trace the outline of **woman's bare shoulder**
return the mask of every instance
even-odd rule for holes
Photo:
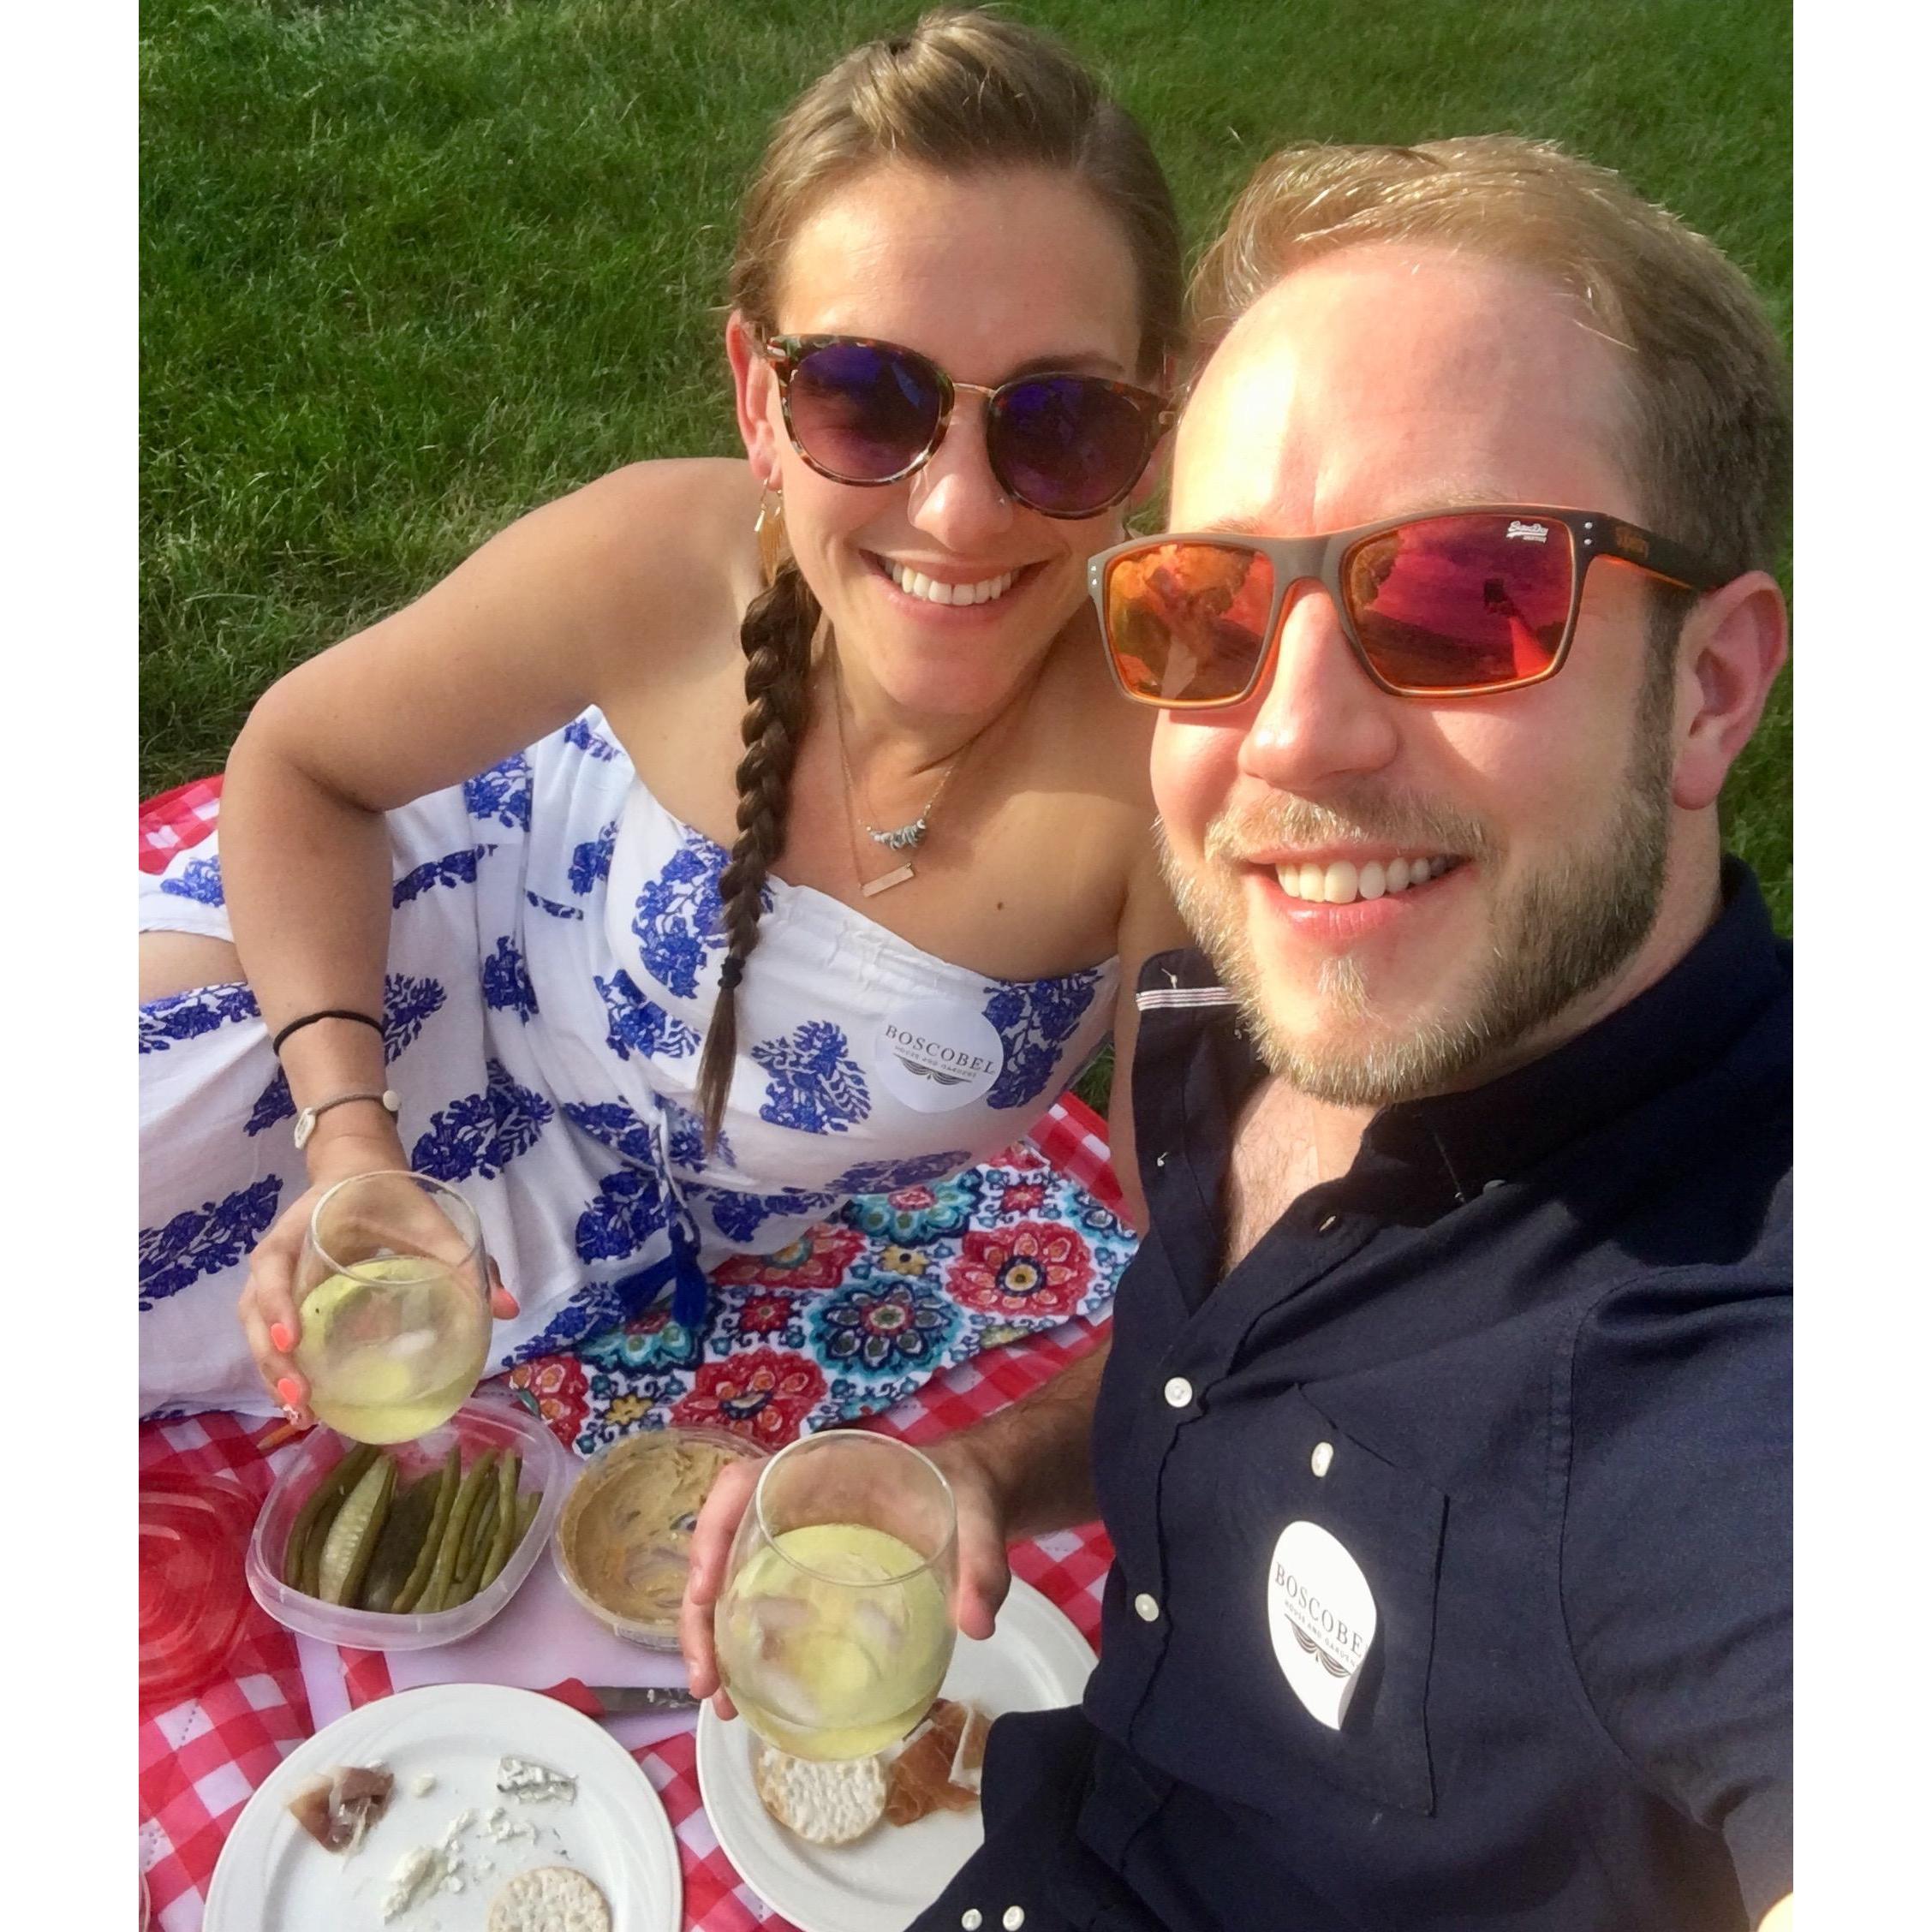
[[[1124,700],[1111,676],[1096,628],[1083,617],[1060,640],[1041,687],[1033,714],[1036,742],[1048,749],[1073,787],[1139,813],[1143,806],[1151,812],[1150,754],[1156,711]]]

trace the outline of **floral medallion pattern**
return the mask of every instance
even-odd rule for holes
[[[436,888],[476,884],[479,862],[498,849],[495,844],[481,844],[420,863],[396,880],[391,891],[392,909],[398,909]]]
[[[218,856],[190,859],[179,873],[162,880],[159,889],[162,893],[184,897],[211,907],[220,907],[225,903],[219,860]]]
[[[1054,1327],[1071,1315],[1104,1314],[1134,1246],[1133,1237],[1082,1189],[1022,1144],[981,1167],[855,1203],[772,1255],[734,1255],[711,1273],[709,1304],[699,1326],[687,1330],[671,1319],[668,1271],[642,1269],[605,1289],[587,1289],[558,1320],[581,1324],[609,1304],[607,1325],[554,1345],[565,1351],[520,1368],[513,1380],[539,1376],[548,1360],[569,1362],[583,1395],[575,1409],[553,1392],[565,1440],[584,1454],[643,1427],[701,1422],[728,1428],[770,1449],[800,1432],[891,1408],[940,1371],[1024,1335]],[[590,1211],[598,1244],[628,1252],[665,1204],[629,1171],[607,1178]],[[612,1103],[566,1109],[571,1124],[620,1154],[644,1128],[629,1107]],[[647,1291],[648,1305],[618,1309],[617,1303]],[[908,1238],[893,1232],[893,1219],[921,1231]]]

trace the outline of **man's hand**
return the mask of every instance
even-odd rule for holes
[[[740,1459],[727,1464],[720,1472],[700,1513],[692,1540],[689,1573],[680,1615],[679,1638],[692,1691],[701,1698],[710,1697],[719,1717],[733,1717],[736,1709],[722,1685],[715,1650],[714,1616],[734,1536],[751,1501],[762,1464]],[[959,1577],[952,1607],[955,1625],[969,1638],[988,1638],[1011,1582],[1002,1506],[990,1474],[966,1437],[956,1435],[923,1451],[940,1468],[952,1490],[957,1514]]]

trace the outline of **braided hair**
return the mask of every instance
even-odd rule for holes
[[[743,203],[730,281],[731,306],[750,322],[771,330],[790,242],[826,196],[888,159],[957,173],[1019,165],[1062,170],[1082,183],[1120,227],[1137,266],[1142,373],[1154,372],[1179,341],[1182,283],[1179,227],[1167,185],[1143,132],[1074,57],[1048,36],[978,9],[944,8],[927,14],[911,32],[862,45],[810,86],[779,122]],[[726,955],[701,1062],[696,1100],[708,1148],[719,1134],[736,1055],[736,993],[757,935],[767,874],[784,849],[790,782],[809,717],[808,677],[821,609],[793,561],[784,560],[747,611],[740,630],[746,665],[745,754],[736,769],[738,835],[719,882]]]

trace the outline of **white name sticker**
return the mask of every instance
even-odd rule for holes
[[[1284,1528],[1272,1552],[1267,1577],[1267,1612],[1273,1647],[1281,1671],[1305,1708],[1324,1726],[1339,1731],[1376,1633],[1377,1612],[1361,1566],[1330,1531],[1304,1519]]]
[[[914,1001],[892,1011],[880,1022],[874,1036],[874,1061],[884,1086],[904,1105],[919,1112],[937,1113],[963,1108],[980,1100],[995,1084],[1005,1063],[1005,1048],[999,1034],[981,1012],[969,1006],[941,998]]]

